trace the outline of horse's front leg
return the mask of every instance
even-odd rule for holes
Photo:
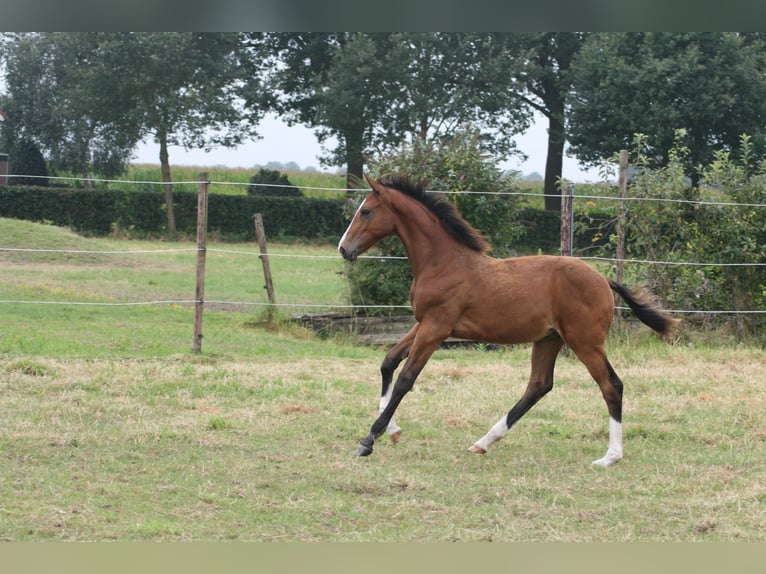
[[[386,355],[382,363],[380,368],[382,379],[382,391],[380,400],[379,411],[381,415],[389,403],[393,392],[393,374],[401,362],[408,356],[418,328],[417,322],[411,329]],[[402,430],[396,423],[393,416],[387,425],[386,430],[392,442],[396,444],[401,436]]]
[[[384,361],[384,366],[391,355],[391,361],[388,368],[395,362],[397,356],[400,362],[404,356],[403,349],[409,345],[409,355],[392,389],[390,385],[386,388],[384,378],[384,390],[385,396],[381,400],[381,406],[385,402],[379,416],[373,424],[369,433],[361,442],[356,452],[356,456],[367,456],[372,453],[375,440],[391,427],[395,411],[405,395],[411,390],[417,377],[431,356],[448,334],[443,336],[443,329],[426,328],[422,323],[418,326],[414,327],[396,347],[391,350]],[[395,356],[392,352],[398,348],[399,353]]]

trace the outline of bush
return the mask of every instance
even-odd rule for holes
[[[346,268],[346,274],[349,284],[350,300],[354,306],[399,306],[408,304],[409,289],[412,281],[412,276],[409,263],[406,259],[360,259],[353,265],[349,264]],[[400,242],[395,238],[387,238],[380,242],[379,250],[384,253],[399,253]],[[402,309],[374,308],[365,308],[361,313],[369,315],[388,315],[401,313]]]
[[[48,176],[48,172],[45,160],[42,154],[36,145],[28,140],[21,140],[14,145],[10,151],[9,156],[9,171],[11,175],[41,176],[39,177],[15,177],[10,180],[13,183],[19,185],[28,185],[47,186],[49,181],[45,178]]]
[[[658,169],[647,166],[640,155],[641,135],[637,139],[639,150],[636,172],[629,189],[630,196],[664,200],[684,200],[680,202],[654,201],[632,202],[628,215],[628,240],[625,248],[630,257],[658,261],[693,263],[697,265],[648,265],[638,268],[637,279],[663,298],[669,308],[696,310],[726,310],[749,311],[766,308],[766,276],[762,266],[766,261],[766,210],[752,206],[765,204],[766,198],[766,161],[754,159],[749,136],[742,136],[740,150],[718,152],[712,164],[700,169],[701,180],[708,191],[713,191],[728,206],[697,202],[703,189],[691,187],[683,172],[688,152],[683,145],[683,132],[679,131],[668,165]],[[728,326],[741,340],[764,336],[766,317],[756,314],[720,314],[703,312],[685,317],[685,322],[700,327]]]
[[[291,184],[287,176],[276,170],[261,168],[258,173],[250,178],[250,184],[247,189],[247,193],[251,196],[270,197],[302,197],[303,195],[299,189]]]

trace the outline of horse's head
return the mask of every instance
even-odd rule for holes
[[[359,207],[347,229],[339,242],[338,249],[341,255],[347,260],[353,262],[363,253],[384,237],[391,235],[395,232],[395,219],[391,208],[386,198],[390,192],[385,186],[365,175],[365,176],[373,191],[366,197]]]

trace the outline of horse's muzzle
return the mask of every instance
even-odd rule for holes
[[[355,262],[358,256],[358,251],[355,249],[348,252],[343,246],[339,246],[339,252],[343,258],[350,262]]]

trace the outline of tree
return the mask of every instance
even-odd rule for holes
[[[115,35],[115,41],[119,43],[121,58],[118,72],[126,81],[125,89],[136,101],[135,113],[139,115],[144,134],[149,134],[160,146],[159,158],[165,190],[169,233],[175,233],[170,165],[168,145],[180,145],[184,147],[209,149],[216,146],[234,147],[248,138],[258,137],[255,128],[262,114],[261,107],[256,105],[245,107],[241,91],[244,71],[240,57],[239,35],[235,33],[159,33],[126,33]],[[251,87],[258,78],[250,78]]]
[[[571,99],[568,130],[571,148],[579,159],[594,164],[612,156],[621,149],[628,149],[636,133],[646,134],[651,154],[657,166],[667,165],[677,129],[684,129],[689,153],[685,170],[695,185],[699,177],[697,166],[710,164],[717,149],[737,149],[739,137],[744,133],[753,134],[754,141],[761,142],[766,121],[766,54],[761,36],[714,32],[710,33],[596,33],[589,38],[572,67],[574,95]]]
[[[255,127],[262,111],[256,106],[245,109],[241,94],[243,69],[241,65],[239,35],[235,33],[90,33],[41,33],[5,36],[3,53],[7,59],[6,81],[9,89],[9,115],[14,118],[15,134],[36,143],[57,165],[87,174],[92,167],[108,177],[120,173],[138,142],[148,135],[160,145],[159,157],[165,190],[169,234],[175,234],[175,225],[168,146],[173,145],[208,149],[217,145],[236,146],[248,137],[256,137]],[[258,79],[250,78],[250,86]]]
[[[361,178],[366,148],[372,137],[376,119],[381,112],[379,93],[372,88],[386,71],[381,64],[382,54],[378,53],[370,36],[360,33],[261,33],[249,35],[247,43],[250,49],[254,69],[267,69],[269,74],[269,89],[249,88],[248,105],[256,107],[273,107],[291,125],[300,123],[315,129],[318,141],[323,143],[336,136],[339,145],[320,161],[325,165],[347,165],[348,188],[355,186],[354,177]]]
[[[10,173],[17,176],[29,176],[27,177],[13,177],[13,184],[23,185],[48,186],[48,172],[46,163],[42,154],[35,144],[28,140],[17,140],[13,146],[9,149],[11,159],[10,166]]]
[[[71,170],[88,178],[93,171],[108,177],[121,173],[140,137],[140,124],[132,114],[130,97],[121,89],[121,79],[115,72],[107,48],[109,33],[27,33],[6,35],[2,44],[2,54],[6,61],[7,111],[12,120],[12,129],[6,130],[10,145],[23,141],[33,144],[46,154],[54,167]]]
[[[510,105],[510,95],[506,89],[508,79],[498,61],[503,57],[502,48],[490,34],[424,33],[275,33],[249,35],[254,61],[264,62],[269,71],[271,89],[265,95],[252,93],[251,98],[264,97],[292,123],[300,123],[316,129],[320,143],[336,137],[339,144],[322,160],[324,164],[346,164],[349,188],[362,176],[365,163],[371,154],[393,149],[407,141],[424,140],[439,141],[470,125],[482,131],[482,147],[504,155],[515,149],[509,134],[521,132],[528,126],[529,114]]]
[[[398,146],[405,140],[412,142],[449,142],[457,135],[467,131],[477,133],[476,150],[490,152],[498,161],[517,151],[512,135],[521,132],[529,126],[531,115],[528,109],[517,106],[517,96],[508,89],[513,86],[513,79],[506,68],[509,61],[507,45],[492,34],[444,33],[395,33],[386,37],[389,68],[395,71],[389,88],[391,101],[396,105],[383,106],[385,115],[381,122],[382,136],[375,141],[379,145]]]
[[[571,67],[588,35],[587,33],[562,32],[544,33],[515,33],[499,35],[507,50],[506,68],[508,76],[515,80],[511,90],[519,101],[540,113],[548,119],[548,136],[544,184],[545,208],[551,210],[560,210],[561,203],[560,181],[562,177],[564,148],[567,139],[566,118],[568,101],[572,88]]]

